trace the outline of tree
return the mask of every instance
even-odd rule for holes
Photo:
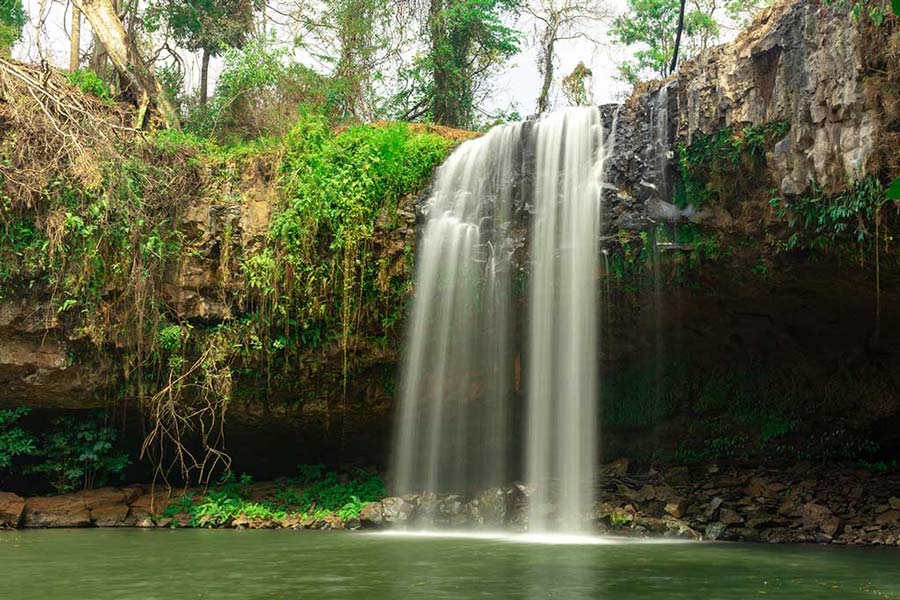
[[[0,51],[4,54],[8,54],[13,45],[19,40],[24,26],[27,22],[27,18],[21,0],[0,0]]]
[[[424,27],[428,42],[427,48],[417,56],[412,65],[401,73],[401,89],[395,98],[401,119],[412,120],[426,117],[440,124],[456,127],[471,127],[488,78],[492,70],[518,51],[519,34],[504,23],[504,17],[517,12],[520,7],[520,0],[430,0]]]
[[[154,107],[158,110],[166,125],[170,127],[179,127],[179,120],[176,112],[153,74],[139,54],[133,37],[128,35],[118,14],[111,0],[73,0],[74,4],[88,21],[96,37],[103,46],[109,58],[134,100],[138,108],[135,120],[135,127],[143,127],[146,123],[149,110]]]
[[[620,68],[621,77],[635,83],[641,71],[648,70],[658,77],[666,77],[674,49],[679,7],[679,0],[628,0],[628,8],[624,14],[614,19],[610,33],[621,43],[627,46],[638,45],[643,46],[634,52],[635,62],[626,61]]]
[[[72,8],[71,33],[70,46],[70,72],[77,71],[80,67],[80,61],[81,47],[80,43],[81,37],[81,13],[77,6],[73,5]]]
[[[571,105],[576,106],[586,106],[592,101],[587,89],[587,82],[592,79],[593,74],[591,70],[585,66],[583,62],[579,62],[572,72],[563,78],[562,83],[563,94]]]
[[[538,62],[538,70],[542,77],[542,86],[537,102],[538,112],[546,112],[549,108],[550,91],[553,83],[557,44],[562,41],[583,38],[596,42],[589,32],[589,27],[608,17],[609,12],[602,0],[531,0],[524,10],[535,19],[536,25],[535,36],[539,45]]]
[[[381,0],[293,0],[290,14],[293,18],[298,44],[328,65],[340,96],[339,101],[341,113],[359,118],[372,117],[374,112],[372,82],[381,75],[381,68],[395,46],[391,33],[392,23],[407,7],[401,3],[395,5]]]
[[[200,105],[206,105],[208,98],[209,68],[211,57],[219,55],[227,47],[240,48],[249,38],[253,30],[255,12],[261,9],[263,5],[262,0],[155,0],[148,9],[146,15],[146,25],[148,30],[152,32],[166,27],[178,45],[190,51],[202,53],[202,60],[199,97]]]

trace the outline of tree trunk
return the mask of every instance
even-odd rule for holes
[[[547,34],[549,36],[544,49],[544,61],[542,66],[543,82],[538,102],[538,112],[541,113],[547,112],[549,107],[549,95],[552,84],[554,72],[553,61],[553,56],[555,49],[555,34],[551,35]]]
[[[80,67],[80,58],[81,48],[80,44],[81,36],[81,12],[79,8],[73,5],[71,32],[70,55],[70,72],[77,71]]]
[[[138,109],[135,121],[135,127],[143,127],[146,123],[147,113],[152,104],[157,109],[167,126],[177,128],[179,124],[178,115],[166,97],[154,75],[141,59],[133,40],[129,38],[111,0],[73,0],[74,4],[86,17],[99,41],[103,44],[110,59],[120,76],[134,96]]]
[[[672,60],[669,71],[669,74],[673,74],[677,66],[679,51],[684,26],[684,22],[686,5],[686,0],[681,0],[678,24]]]
[[[206,49],[203,50],[200,84],[200,97],[199,101],[201,106],[205,107],[207,105],[208,97],[208,82],[210,58],[210,52]]]

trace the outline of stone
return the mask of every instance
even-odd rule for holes
[[[834,515],[828,507],[812,502],[808,502],[800,508],[800,515],[805,529],[818,529],[829,537],[833,537],[840,532],[843,526],[842,520]]]
[[[900,510],[889,510],[878,515],[875,519],[875,523],[879,525],[900,525]]]
[[[685,513],[687,505],[686,500],[680,497],[673,497],[664,505],[664,511],[668,514],[677,519],[679,519],[683,517]]]
[[[80,493],[51,497],[40,497],[28,498],[25,503],[22,522],[23,526],[33,528],[66,528],[87,527],[91,525],[90,512],[86,506]]]
[[[380,502],[370,502],[364,506],[360,512],[359,520],[362,527],[367,528],[381,528],[384,522],[382,503]]]
[[[891,497],[889,500],[889,504],[891,508],[898,510],[900,510],[900,497]]]
[[[94,490],[88,490],[82,493],[82,498],[85,506],[90,512],[92,524],[99,527],[124,526],[130,510],[126,500],[126,495],[121,489],[113,488],[101,488]]]
[[[415,520],[417,512],[416,506],[407,499],[396,497],[390,497],[382,500],[383,516],[384,523],[392,525],[406,525],[410,524]]]
[[[677,486],[689,485],[691,481],[690,470],[685,466],[674,466],[667,469],[663,472],[663,478],[668,485]]]
[[[719,512],[719,521],[727,526],[736,525],[744,523],[744,518],[735,511],[727,508],[721,508]]]
[[[628,474],[630,466],[630,460],[626,458],[619,458],[605,466],[604,469],[608,476],[617,477],[623,477]]]
[[[727,528],[726,524],[719,522],[711,522],[706,527],[704,535],[706,539],[711,540],[717,540],[723,535]]]
[[[475,527],[496,528],[505,526],[512,518],[517,506],[524,504],[525,498],[520,489],[515,486],[505,488],[498,487],[485,490],[476,494],[466,507],[469,523]]]
[[[724,499],[718,496],[713,498],[705,512],[705,516],[709,519],[714,519],[719,509],[724,501]]]
[[[17,494],[5,492],[0,492],[0,528],[5,527],[18,527],[20,523],[25,506],[25,500]]]

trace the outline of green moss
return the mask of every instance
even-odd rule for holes
[[[791,127],[789,123],[779,121],[746,127],[738,132],[729,127],[710,135],[699,133],[695,135],[690,145],[682,143],[677,146],[677,154],[680,178],[676,185],[674,200],[677,207],[684,208],[690,205],[699,208],[709,203],[725,202],[746,195],[746,183],[757,181],[765,163],[767,151],[786,135]]]

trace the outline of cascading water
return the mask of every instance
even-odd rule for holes
[[[420,491],[461,493],[504,483],[507,479],[508,402],[512,385],[510,302],[510,261],[512,250],[508,234],[517,163],[521,154],[521,123],[496,128],[481,138],[463,143],[439,169],[427,207],[428,219],[417,256],[416,291],[407,339],[394,458],[394,484],[400,492]]]
[[[405,350],[393,467],[394,488],[398,493],[427,492],[462,494],[506,483],[522,474],[533,491],[529,505],[529,529],[534,532],[580,532],[593,500],[597,418],[598,280],[600,209],[603,166],[610,149],[605,147],[601,112],[594,108],[578,108],[543,116],[533,123],[501,126],[479,139],[464,143],[439,170],[427,209],[427,220],[417,255],[416,290]],[[514,208],[527,198],[532,202],[526,345],[526,425],[513,428],[513,401],[517,399],[518,377],[513,366],[516,315],[513,308],[523,304],[513,291]],[[520,456],[509,456],[509,447],[522,445]],[[521,175],[533,168],[533,182]]]
[[[604,159],[603,128],[599,109],[576,109],[545,116],[536,126],[535,222],[532,227],[532,273],[530,283],[530,328],[528,358],[528,418],[526,454],[526,478],[535,487],[530,503],[529,530],[539,532],[554,530],[569,532],[581,530],[592,505],[596,454],[596,405],[597,389],[598,307],[597,272],[599,256],[600,207]]]

